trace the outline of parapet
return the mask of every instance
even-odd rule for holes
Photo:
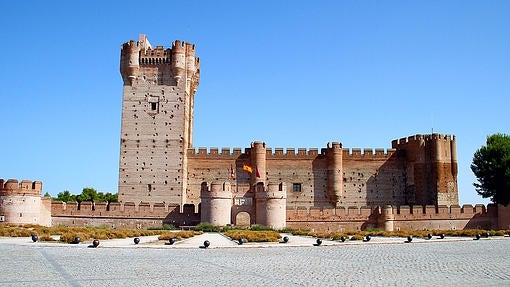
[[[318,148],[308,148],[310,149],[302,148],[298,148],[296,153],[296,148],[274,148],[274,152],[272,148],[268,147],[266,150],[266,160],[275,159],[314,159],[319,155]]]
[[[266,188],[265,190],[257,190],[255,197],[258,199],[284,199],[284,201],[287,197],[286,190],[286,184],[283,182],[279,183],[269,183]]]
[[[455,135],[451,135],[439,134],[436,133],[432,134],[418,134],[404,138],[398,139],[392,141],[392,148],[396,149],[400,145],[404,145],[416,142],[439,141],[456,141],[456,137]]]
[[[201,198],[226,198],[231,199],[232,197],[232,191],[230,182],[212,182],[209,188],[206,182],[202,182],[201,187]]]
[[[22,180],[20,184],[17,179],[10,179],[4,182],[4,179],[0,179],[0,195],[32,195],[41,196],[42,192],[42,181],[38,181]]]
[[[394,155],[396,151],[396,149],[387,149],[387,150],[380,148],[376,148],[375,150],[371,148],[363,148],[365,149],[357,148],[348,149],[350,148],[344,148],[343,151],[343,159],[366,159],[364,160],[371,159],[387,159]]]
[[[198,86],[198,82],[200,70],[200,62],[195,53],[195,45],[177,40],[172,43],[172,49],[157,45],[154,49],[144,34],[141,34],[138,42],[131,40],[125,43],[121,47],[121,73],[124,79],[125,83],[129,83],[132,85],[135,78],[139,76],[139,66],[150,67],[150,66],[159,67],[165,65],[169,66],[174,78],[178,83],[180,79],[190,80],[193,84],[193,91]]]
[[[217,147],[213,147],[209,148],[209,150],[205,147],[199,147],[198,150],[194,148],[188,148],[187,153],[188,157],[200,158],[215,159],[234,159],[240,156],[242,152],[241,148],[234,148],[231,152],[230,148],[225,147],[221,148],[221,153],[219,153],[219,149]]]

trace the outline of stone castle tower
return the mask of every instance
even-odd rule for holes
[[[141,35],[138,43],[132,40],[122,45],[121,52],[120,69],[124,84],[123,89],[121,139],[119,175],[119,202],[133,202],[137,204],[141,202],[155,203],[155,202],[181,206],[185,203],[186,193],[186,172],[187,168],[186,151],[192,144],[194,95],[199,83],[200,65],[199,59],[195,57],[195,46],[189,43],[174,42],[171,49],[160,46],[152,47],[145,35]]]

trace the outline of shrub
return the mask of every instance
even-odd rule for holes
[[[365,237],[359,234],[354,234],[356,235],[352,235],[350,238],[350,240],[354,241],[357,240],[363,240],[364,238]]]
[[[219,226],[215,226],[209,223],[200,223],[199,225],[195,226],[194,230],[205,232],[219,232],[221,228]]]
[[[158,240],[168,240],[172,238],[176,238],[179,240],[192,237],[199,234],[203,234],[202,233],[201,231],[179,231],[177,232],[165,232],[158,237]]]
[[[279,233],[273,230],[263,230],[259,231],[249,230],[232,230],[225,232],[225,235],[233,239],[234,240],[238,240],[242,238],[246,239],[249,242],[278,242],[281,237]]]
[[[56,241],[54,238],[48,235],[42,235],[40,236],[39,237],[39,241],[51,242]]]
[[[261,225],[255,224],[250,227],[250,229],[253,231],[274,231],[274,229],[270,227],[263,226]]]

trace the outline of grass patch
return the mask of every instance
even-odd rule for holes
[[[169,231],[165,232],[158,237],[158,240],[168,240],[172,238],[176,238],[176,239],[180,240],[192,237],[196,235],[199,235],[203,233],[204,232],[198,231],[186,231],[168,232]]]
[[[235,240],[238,240],[242,238],[246,239],[249,242],[278,242],[281,237],[279,233],[273,230],[229,230],[223,234]]]

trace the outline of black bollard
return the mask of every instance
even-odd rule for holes
[[[169,240],[169,244],[172,245],[177,241],[176,238],[170,238]]]
[[[135,244],[139,244],[140,240],[140,238],[136,237],[135,239],[134,237],[134,242]]]
[[[347,241],[346,240],[346,237],[345,236],[341,236],[340,240],[343,242]]]
[[[244,238],[240,238],[238,241],[238,244],[241,245],[244,243]],[[205,247],[205,244],[204,245]]]
[[[99,240],[95,239],[94,241],[93,239],[92,245],[95,249],[96,248],[98,247],[100,243]]]
[[[71,244],[79,244],[81,242],[81,238],[79,237],[75,237],[73,241],[72,240]]]
[[[30,236],[32,237],[31,238],[33,242],[37,242],[38,240],[38,235],[34,234]]]
[[[319,246],[322,244],[322,239],[318,238],[316,241],[316,245]]]
[[[369,235],[368,234],[365,238],[365,239],[367,242],[371,240],[371,236]]]
[[[205,248],[208,248],[210,245],[210,241],[206,240],[205,240],[203,245],[204,245]]]
[[[490,232],[486,232],[485,237],[488,238],[490,237]]]
[[[407,238],[407,242],[410,243],[412,242],[413,238],[412,234],[411,236],[410,234]]]
[[[429,233],[427,236],[427,239],[430,239],[428,240],[432,239],[432,234]]]
[[[289,239],[286,235],[284,238],[283,236],[283,242],[286,243],[290,240]]]
[[[481,235],[480,234],[476,234],[475,239],[475,240],[479,240],[481,237]]]
[[[439,238],[440,236],[440,239],[444,239],[445,238],[445,234],[440,234]]]

